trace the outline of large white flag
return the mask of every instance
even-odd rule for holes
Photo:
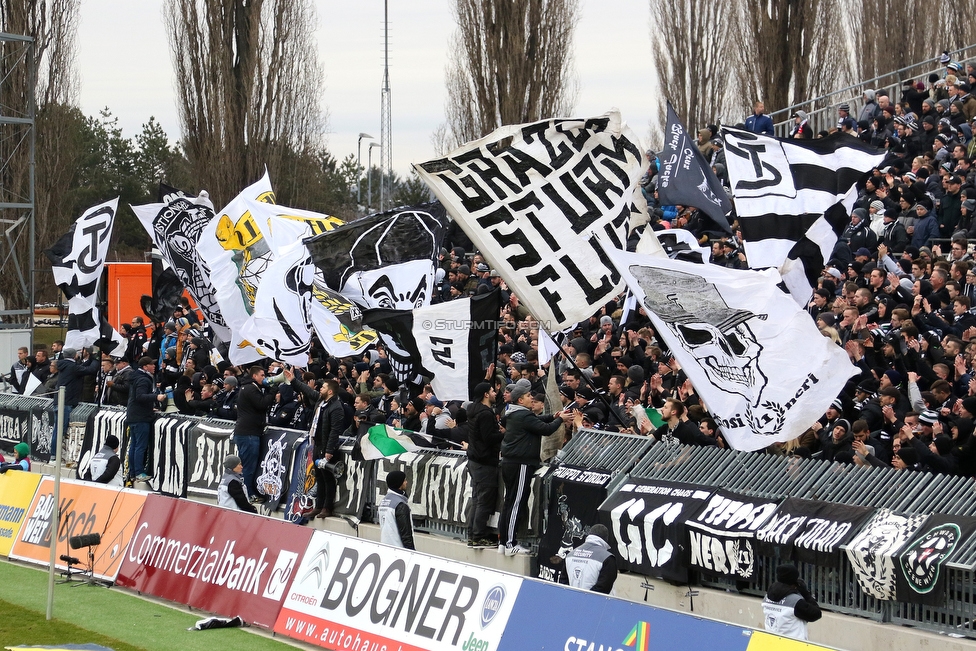
[[[631,290],[643,304],[658,334],[674,354],[733,449],[752,451],[796,438],[821,416],[856,371],[845,352],[822,335],[808,315],[778,286],[781,279],[776,270],[735,270],[709,264],[697,264],[608,250]]]
[[[647,164],[637,138],[614,111],[591,119],[551,119],[529,124],[505,126],[438,159],[414,166],[450,214],[532,313],[550,330],[560,330],[584,320],[621,291],[623,281],[590,233],[598,233],[623,250],[631,227],[647,216],[635,202],[642,203],[640,192],[634,192]]]
[[[196,251],[209,269],[211,283],[220,312],[230,332],[229,358],[233,365],[247,364],[265,356],[243,337],[242,329],[253,312],[255,298],[262,274],[270,259],[270,249],[248,208],[247,199],[274,203],[274,195],[267,171],[262,178],[244,190],[207,224],[196,243]]]
[[[68,299],[68,331],[65,338],[65,347],[78,349],[89,346],[100,340],[111,339],[115,344],[113,349],[104,351],[114,355],[122,355],[125,350],[125,344],[120,334],[105,321],[97,306],[98,288],[110,242],[119,199],[115,199],[89,208],[53,246],[44,252],[51,262],[55,282]]]
[[[303,239],[331,230],[344,222],[329,215],[248,200],[247,205],[271,250],[271,258],[264,272],[256,295],[253,314],[242,330],[244,337],[268,356],[298,366],[305,366],[313,330],[322,344],[333,355],[342,357],[355,354],[377,340],[376,332],[362,326],[360,309],[336,292],[326,287],[321,273],[312,263]]]

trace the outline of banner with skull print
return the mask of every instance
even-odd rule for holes
[[[301,367],[307,366],[307,355],[313,331],[328,351],[339,358],[355,354],[378,340],[375,331],[362,326],[360,309],[326,285],[322,273],[313,264],[303,239],[330,231],[344,223],[338,218],[318,213],[249,200],[247,206],[271,251],[271,258],[264,272],[255,298],[254,311],[242,329],[243,336],[267,356]]]
[[[613,247],[623,249],[631,229],[647,221],[645,205],[637,183],[648,166],[636,137],[616,111],[591,119],[551,119],[529,124],[505,126],[438,159],[414,166],[453,218],[533,314],[551,331],[564,329],[586,319],[620,292],[623,281],[599,244],[588,236],[599,231]]]
[[[235,365],[245,364],[267,356],[257,350],[242,334],[242,328],[253,313],[255,297],[264,271],[271,258],[270,248],[248,207],[248,199],[274,204],[275,199],[268,172],[263,177],[245,189],[206,225],[195,244],[195,251],[208,268],[216,302],[230,332],[229,360]]]
[[[322,273],[326,285],[363,308],[412,309],[428,305],[432,297],[436,256],[439,252],[448,221],[443,206],[435,202],[411,208],[399,208],[350,223],[305,240],[314,264]]]
[[[896,597],[899,602],[918,602],[934,606],[943,606],[946,599],[946,564],[957,560],[956,556],[963,550],[976,530],[976,518],[957,515],[933,514],[897,557],[897,576]]]
[[[188,197],[180,192],[161,184],[160,189],[161,201],[157,203],[131,207],[133,211],[166,261],[175,272],[201,310],[217,338],[228,342],[230,334],[215,297],[209,269],[197,250],[197,243],[205,229],[213,220],[215,209],[204,191],[197,197]]]
[[[610,256],[649,315],[658,334],[678,360],[733,449],[751,451],[796,438],[820,417],[856,370],[843,350],[821,335],[808,315],[779,288],[780,277],[776,270],[735,270],[709,264],[703,265],[646,256],[608,249]]]
[[[901,515],[887,509],[880,509],[868,522],[855,538],[844,548],[860,587],[866,594],[882,600],[895,600],[898,573],[902,571],[898,566],[899,554],[930,517],[928,514]]]
[[[695,515],[687,521],[690,555],[689,564],[706,573],[727,576],[745,580],[752,579],[756,568],[756,533],[777,508],[778,501],[766,498],[747,496],[721,489],[714,493]]]
[[[117,198],[88,209],[53,246],[45,251],[46,257],[50,260],[56,284],[68,299],[68,330],[65,340],[65,347],[78,349],[92,345],[97,342],[108,345],[102,350],[115,355],[124,354],[125,344],[120,334],[111,327],[100,312],[97,304],[98,288],[111,239],[118,203]]]
[[[500,306],[500,292],[496,290],[486,294],[423,307],[411,311],[374,309],[364,311],[363,320],[380,332],[394,376],[401,382],[420,388],[429,377],[434,394],[442,401],[469,399],[475,386],[484,380],[489,365],[495,362],[497,347],[497,322]]]

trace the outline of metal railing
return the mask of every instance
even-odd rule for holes
[[[807,112],[809,123],[815,134],[822,130],[829,130],[836,127],[838,119],[836,109],[839,104],[847,102],[851,107],[850,115],[856,118],[863,105],[863,92],[867,90],[884,91],[894,104],[900,100],[902,89],[902,82],[907,79],[926,79],[931,73],[942,74],[946,67],[938,62],[940,57],[936,56],[900,69],[867,79],[816,98],[810,99],[773,112],[768,115],[773,119],[775,135],[779,137],[787,137],[794,124],[792,116],[795,111],[800,110]],[[948,52],[953,61],[961,61],[976,57],[976,44]]]

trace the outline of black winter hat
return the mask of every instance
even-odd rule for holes
[[[406,479],[405,473],[399,470],[395,470],[388,473],[386,477],[386,481],[388,488],[398,490],[402,487]]]
[[[776,576],[777,581],[789,585],[796,585],[799,580],[799,572],[795,565],[791,564],[782,564],[777,567]]]

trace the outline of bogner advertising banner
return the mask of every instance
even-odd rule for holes
[[[11,548],[24,522],[38,485],[41,479],[41,474],[9,471],[0,475],[0,555],[9,556]]]
[[[631,478],[599,507],[600,521],[610,529],[612,539],[611,548],[625,567],[636,573],[679,581],[687,581],[687,567],[684,559],[687,537],[685,523],[711,495],[711,489],[685,484]]]
[[[118,585],[226,616],[240,616],[250,624],[270,628],[274,623],[294,570],[311,537],[311,531],[286,522],[213,506],[151,494],[128,548],[118,580]]]
[[[751,579],[755,571],[756,545],[756,532],[777,508],[777,501],[763,498],[746,496],[726,490],[718,490],[687,523],[689,536],[690,564],[707,573],[727,576],[739,579]]]
[[[57,536],[58,555],[76,556],[87,567],[87,550],[71,550],[68,541],[70,537],[86,534],[98,533],[101,537],[101,544],[91,548],[94,555],[94,577],[113,582],[119,570],[126,547],[132,537],[146,498],[146,492],[115,488],[84,482],[62,480],[60,484],[60,523]],[[11,558],[47,566],[50,561],[50,541],[53,517],[53,477],[44,477],[32,501],[30,509],[10,554]],[[58,559],[56,566],[62,569],[68,567]]]
[[[386,649],[390,651],[493,651],[497,649],[523,582],[520,577],[355,538],[316,531],[300,564],[275,625],[274,632],[329,649]]]

